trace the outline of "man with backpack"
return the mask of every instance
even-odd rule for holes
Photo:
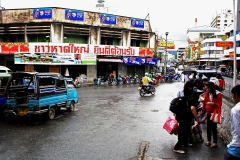
[[[198,104],[198,102],[196,98],[192,97],[193,91],[193,85],[191,82],[187,82],[184,86],[184,90],[179,92],[178,93],[177,98],[174,98],[171,103],[170,107],[170,111],[171,111],[175,114],[176,120],[177,120],[179,124],[178,141],[175,146],[173,151],[177,153],[183,154],[186,152],[180,149],[183,146],[191,146],[193,145],[188,142],[188,139],[191,135],[191,131],[192,121],[194,117],[197,122],[197,126],[198,125],[200,124],[199,117],[198,119],[196,108]]]

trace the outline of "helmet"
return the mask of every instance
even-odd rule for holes
[[[149,74],[146,72],[145,75],[146,76]]]

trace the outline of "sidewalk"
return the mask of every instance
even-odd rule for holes
[[[172,116],[172,114],[169,110],[169,103],[172,98],[176,96],[177,90],[182,89],[183,83],[179,83],[165,84],[161,84],[157,89],[156,97],[157,95],[158,100],[154,102],[158,104],[157,108],[149,104],[148,107],[149,110],[154,110],[159,109],[159,112],[152,113],[151,116],[152,124],[148,127],[153,131],[154,129],[155,133],[151,132],[145,131],[145,133],[153,136],[145,139],[141,142],[147,142],[149,143],[146,148],[141,151],[133,158],[130,160],[137,160],[136,158],[147,160],[162,160],[160,159],[169,160],[177,159],[182,160],[222,160],[224,152],[226,146],[220,138],[218,138],[218,148],[211,148],[205,145],[207,137],[206,132],[206,123],[201,125],[203,133],[204,142],[198,143],[194,143],[192,147],[185,147],[181,148],[187,153],[185,154],[180,154],[173,152],[173,148],[177,141],[177,136],[168,134],[163,128],[163,124],[164,124],[167,118]],[[144,154],[144,158],[140,156]]]

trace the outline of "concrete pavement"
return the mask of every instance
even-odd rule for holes
[[[177,136],[168,134],[163,128],[164,121],[173,114],[169,110],[169,103],[176,95],[179,90],[183,88],[183,83],[179,82],[173,83],[164,83],[157,87],[157,91],[155,96],[146,95],[145,97],[140,97],[137,85],[107,86],[95,86],[79,88],[79,104],[76,105],[77,111],[71,113],[61,112],[54,120],[48,121],[37,119],[30,122],[26,121],[6,120],[0,123],[0,159],[20,160],[31,159],[47,160],[51,159],[58,160],[66,159],[77,160],[127,160],[137,158],[148,160],[170,159],[203,160],[218,160],[223,159],[223,153],[225,146],[220,139],[217,147],[213,149],[205,146],[204,143],[198,143],[191,147],[183,148],[188,152],[184,156],[173,152],[173,148],[177,140]],[[206,138],[206,124],[202,125],[204,132],[204,138]]]

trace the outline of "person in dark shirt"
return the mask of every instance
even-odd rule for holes
[[[199,74],[199,78],[195,79],[194,83],[193,81],[194,87],[198,88],[197,89],[198,96],[199,94],[200,96],[203,92],[203,86],[204,88],[202,77],[204,76],[201,74]]]
[[[197,113],[196,108],[198,106],[198,102],[196,98],[192,97],[193,93],[193,85],[189,80],[184,86],[184,87],[183,91],[179,91],[177,95],[179,97],[187,97],[187,104],[185,109],[179,113],[176,114],[176,118],[179,124],[178,142],[176,143],[173,151],[177,153],[183,154],[186,152],[180,149],[183,146],[191,146],[193,145],[189,143],[188,140],[191,135],[191,130],[192,122],[193,118],[195,118],[198,126],[200,123]],[[183,115],[185,116],[182,116]]]

